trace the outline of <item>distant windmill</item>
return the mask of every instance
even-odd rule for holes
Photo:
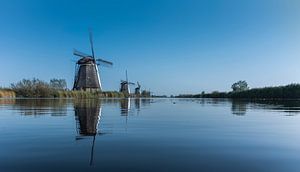
[[[135,93],[136,95],[140,95],[141,93],[141,89],[140,91],[141,86],[138,81],[137,83],[137,87],[135,89]]]
[[[126,71],[126,80],[124,81],[125,80],[121,80],[120,91],[121,92],[125,94],[130,94],[130,90],[129,85],[134,85],[136,84],[128,81],[127,69]]]
[[[98,65],[112,66],[113,64],[114,63],[98,58],[96,60],[94,51],[93,44],[92,32],[90,30],[89,35],[90,43],[92,55],[89,55],[78,51],[74,49],[73,54],[81,58],[76,62],[75,72],[75,76],[74,81],[73,90],[82,90],[93,91],[95,90],[100,91],[102,90],[101,81],[100,79]]]

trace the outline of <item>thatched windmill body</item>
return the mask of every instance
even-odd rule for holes
[[[90,55],[74,50],[73,53],[76,57],[77,56],[81,58],[76,62],[75,72],[75,76],[74,81],[73,90],[97,91],[101,91],[102,89],[98,66],[100,65],[111,66],[113,65],[113,63],[99,58],[95,58],[94,50],[93,45],[92,34],[90,31],[90,42],[92,55]]]

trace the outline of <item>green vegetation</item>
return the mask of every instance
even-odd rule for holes
[[[150,97],[151,96],[151,92],[149,91],[143,90],[141,93],[140,97]]]
[[[300,84],[292,84],[284,86],[257,88],[249,89],[247,84],[245,81],[241,84],[240,80],[237,85],[239,85],[237,87],[235,82],[232,87],[233,91],[229,92],[221,92],[215,91],[211,93],[204,93],[192,95],[193,94],[188,94],[176,96],[176,97],[181,98],[228,98],[249,99],[299,99],[300,97]]]
[[[248,85],[246,81],[239,81],[235,83],[231,86],[231,87],[234,93],[235,92],[245,91],[249,89]]]
[[[49,84],[51,88],[52,88],[56,90],[67,90],[67,84],[65,79],[51,79]]]
[[[24,79],[16,83],[12,84],[11,83],[11,88],[16,94],[16,96],[21,97],[56,97],[58,92],[53,88],[50,86],[50,84],[44,81],[35,78],[31,80],[28,79]]]
[[[264,98],[267,99],[296,99],[300,98],[300,84],[289,84],[291,85],[284,86],[270,87],[260,88],[256,88],[244,91],[238,92],[231,92],[229,95],[230,98],[241,98],[260,99]]]
[[[133,95],[126,95],[122,93],[115,91],[74,91],[68,90],[66,82],[64,79],[51,79],[49,83],[35,78],[31,79],[24,79],[16,83],[11,84],[11,88],[7,89],[0,89],[0,97],[14,97],[37,98],[80,98],[78,99],[87,98],[122,98],[135,96]],[[139,97],[150,97],[150,92],[144,90]]]

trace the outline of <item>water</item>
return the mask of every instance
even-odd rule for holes
[[[130,99],[80,100],[48,99],[37,100],[33,99],[0,99],[0,172],[31,171],[43,171],[47,172],[60,171],[178,171],[195,171],[262,172],[266,171],[279,172],[300,172],[300,101],[260,101],[256,102],[242,101],[234,101],[223,99]]]

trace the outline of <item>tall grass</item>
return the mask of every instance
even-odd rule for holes
[[[18,97],[42,98],[77,98],[81,99],[94,98],[122,98],[128,96],[116,91],[99,92],[101,91],[72,91],[66,90],[66,85],[64,80],[62,79],[52,79],[49,83],[35,78],[31,79],[24,79],[16,83],[11,84],[11,92],[8,93],[12,94]],[[5,95],[4,94],[2,95],[7,97],[8,92],[5,92]]]
[[[1,89],[0,87],[0,98],[12,98],[16,97],[16,95],[14,91],[9,89]]]
[[[80,99],[101,98],[118,98],[133,97],[137,95],[130,95],[123,93],[115,91],[103,91],[105,92],[99,91],[71,91],[66,89],[66,83],[64,79],[51,79],[49,83],[35,78],[32,79],[24,79],[16,83],[11,84],[11,88],[7,90],[0,90],[0,97],[18,97],[41,98],[76,98]],[[150,92],[144,91],[138,97],[150,97]]]

